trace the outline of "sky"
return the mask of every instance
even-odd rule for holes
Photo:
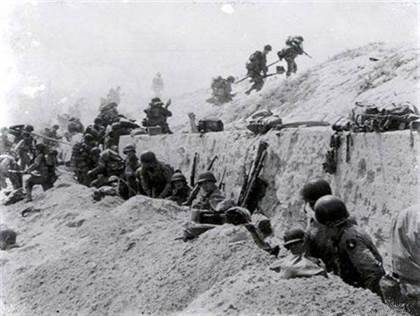
[[[152,94],[151,81],[156,72],[161,72],[165,83],[165,97],[171,97],[196,90],[209,87],[212,78],[218,75],[241,77],[246,74],[245,64],[250,54],[270,43],[274,49],[268,61],[275,61],[277,51],[284,47],[284,41],[290,35],[301,35],[305,38],[304,48],[314,58],[300,57],[297,61],[300,70],[313,66],[340,52],[373,42],[408,43],[419,46],[419,3],[406,1],[380,2],[356,1],[260,1],[256,2],[246,1],[67,1],[2,1],[0,5],[0,24],[1,30],[0,55],[3,61],[0,70],[3,79],[1,85],[1,115],[0,126],[21,121],[45,121],[60,112],[66,112],[67,108],[81,97],[85,98],[89,114],[97,111],[100,97],[105,95],[111,87],[121,86],[123,94],[121,107],[128,112],[145,108]]]

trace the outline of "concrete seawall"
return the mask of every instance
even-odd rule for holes
[[[262,204],[267,214],[273,217],[276,224],[276,230],[280,231],[287,227],[303,224],[304,220],[301,211],[303,204],[298,194],[305,182],[315,177],[322,177],[330,181],[335,194],[343,198],[351,212],[357,220],[373,237],[385,256],[388,254],[390,222],[393,216],[401,209],[418,203],[420,194],[418,165],[419,157],[419,136],[418,132],[403,131],[383,133],[368,133],[352,134],[352,142],[347,160],[347,143],[344,136],[339,151],[337,172],[333,175],[326,174],[322,167],[329,144],[332,132],[330,128],[315,127],[311,128],[290,129],[279,132],[271,132],[265,135],[256,137],[245,131],[233,132],[209,133],[201,136],[194,134],[180,134],[153,136],[126,136],[121,139],[120,149],[127,144],[135,144],[138,153],[148,150],[154,151],[158,158],[171,164],[175,168],[181,170],[189,178],[194,152],[200,153],[198,172],[203,171],[214,155],[219,156],[213,170],[216,177],[220,177],[226,167],[225,183],[227,195],[236,198],[240,189],[245,168],[248,168],[260,140],[269,142],[268,154],[262,176],[269,182],[269,190]]]

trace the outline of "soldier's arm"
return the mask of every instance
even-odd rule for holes
[[[139,173],[139,177],[141,186],[143,189],[146,195],[150,197],[152,196],[152,190],[150,186],[150,183],[148,177],[145,173],[145,171],[141,168],[140,167]]]
[[[33,171],[39,167],[41,163],[42,157],[41,155],[37,155],[35,159],[33,164],[28,167],[26,171],[27,172],[29,173]]]
[[[172,172],[168,169],[170,168],[164,168],[163,173],[164,171],[164,175],[166,182],[166,184],[164,188],[159,196],[159,198],[163,198],[169,195],[171,190],[171,182]]]
[[[225,200],[225,196],[219,192],[214,192],[209,198],[209,203],[212,210],[216,210],[217,205],[222,201]]]
[[[381,262],[377,259],[369,248],[365,244],[362,239],[356,238],[353,239],[349,238],[344,241],[345,243],[346,251],[352,263],[359,273],[364,283],[366,288],[370,289],[371,291],[380,295],[379,281],[385,273]]]

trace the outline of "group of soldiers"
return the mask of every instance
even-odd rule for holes
[[[280,74],[284,72],[284,67],[281,66],[276,68],[276,73],[268,74],[269,67],[280,61],[285,60],[287,65],[286,76],[287,77],[297,72],[297,65],[295,61],[296,57],[306,53],[303,49],[303,42],[304,40],[302,36],[291,36],[286,41],[286,47],[279,51],[277,54],[279,60],[267,66],[267,56],[272,50],[271,44],[264,46],[263,50],[254,52],[249,58],[247,65],[246,63],[247,72],[247,76],[253,84],[245,93],[250,94],[253,90],[260,91],[264,84],[264,79],[270,76],[278,73]]]
[[[34,129],[32,125],[17,125],[7,128],[2,128],[1,140],[0,171],[0,176],[3,189],[6,185],[5,178],[9,178],[17,195],[22,197],[26,197],[26,201],[32,201],[32,188],[38,184],[42,186],[43,190],[47,190],[52,187],[57,178],[56,169],[58,162],[58,151],[51,142],[60,138],[56,133],[58,126],[54,126],[48,133],[43,142],[37,142],[33,133]],[[10,141],[8,134],[14,135],[14,140]],[[30,175],[23,182],[23,174]],[[25,192],[22,191],[24,186]]]
[[[267,64],[267,56],[272,50],[271,45],[265,45],[262,51],[256,51],[250,56],[246,66],[247,74],[245,78],[236,81],[237,84],[249,78],[252,83],[251,87],[245,92],[248,96],[253,90],[259,91],[263,88],[265,78],[286,72],[286,78],[297,72],[297,66],[295,59],[300,55],[304,54],[310,57],[303,49],[303,42],[304,40],[302,36],[289,36],[285,42],[286,47],[277,52],[278,60],[268,65]],[[235,94],[232,94],[232,86],[235,82],[235,78],[232,76],[225,78],[219,76],[213,80],[211,85],[212,93],[212,97],[207,100],[207,102],[219,105],[232,101]],[[283,60],[286,62],[286,71],[283,66],[276,67],[276,71],[272,73],[268,74],[269,67]]]

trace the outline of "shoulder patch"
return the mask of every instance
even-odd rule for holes
[[[346,245],[347,249],[352,250],[356,248],[356,240],[354,239],[350,239],[346,240]]]

